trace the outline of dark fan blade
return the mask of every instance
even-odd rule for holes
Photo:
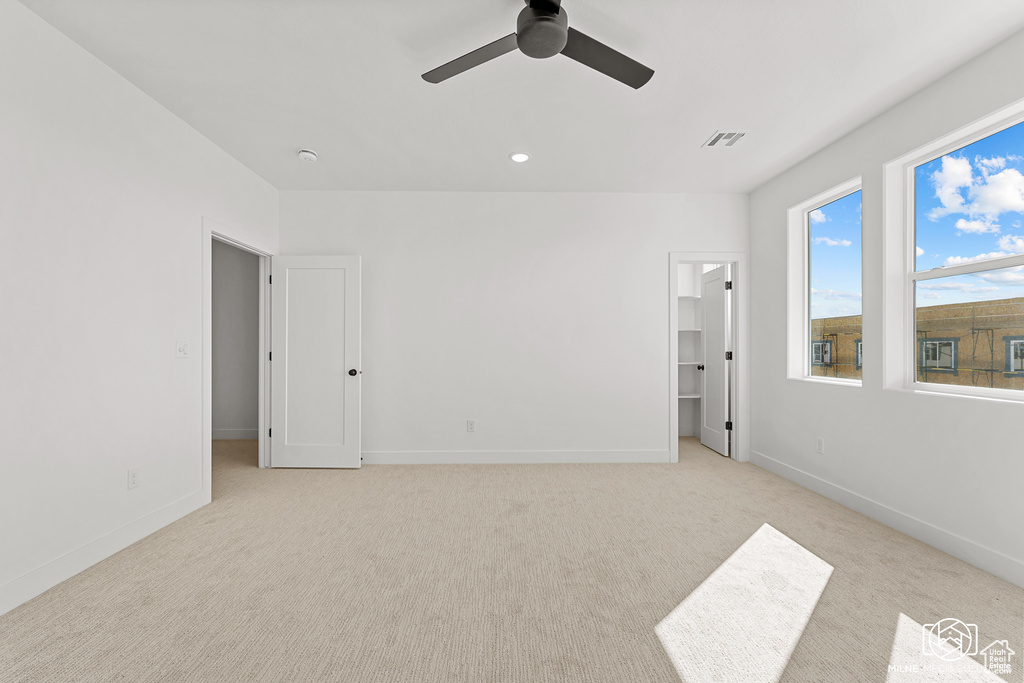
[[[569,26],[567,44],[560,53],[566,56],[630,86],[637,89],[647,83],[653,75],[654,71],[592,38]]]
[[[513,33],[445,64],[422,75],[423,79],[431,83],[438,83],[513,50],[517,49],[516,34]]]

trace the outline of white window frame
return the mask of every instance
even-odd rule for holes
[[[790,208],[787,214],[788,232],[787,255],[787,375],[789,379],[819,383],[852,386],[862,386],[862,380],[812,375],[810,308],[809,253],[810,234],[809,214],[815,210],[858,191],[862,191],[862,178],[857,176]],[[863,246],[861,250],[861,281],[863,286]],[[861,243],[863,245],[863,221]]]
[[[882,370],[884,387],[888,389],[1024,402],[1024,391],[1017,390],[920,382],[917,378],[917,358],[919,340],[916,336],[916,286],[921,281],[1024,265],[1024,254],[953,266],[944,266],[924,271],[916,271],[915,198],[915,170],[921,165],[1024,121],[1024,98],[885,164],[883,171],[883,201],[884,213],[883,236],[883,345]]]

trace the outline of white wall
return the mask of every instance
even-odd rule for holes
[[[0,318],[0,520],[0,613],[202,504],[202,216],[209,216],[260,243],[277,245],[278,192],[17,2],[0,0]],[[139,467],[141,486],[127,491],[127,469]],[[192,358],[175,359],[175,341],[190,343]]]
[[[882,167],[885,163],[1024,96],[1024,34],[1019,34],[955,71],[858,130],[762,186],[751,195],[751,250],[753,262],[752,336],[757,340],[752,359],[752,460],[1019,585],[1024,585],[1024,494],[1024,455],[1019,426],[1024,423],[1024,405],[955,397],[924,395],[882,389]],[[860,388],[807,383],[786,378],[786,211],[791,206],[860,174],[863,178],[864,270],[864,383]],[[827,456],[815,455],[815,438],[825,438]]]
[[[214,239],[212,246],[212,434],[214,439],[254,439],[258,438],[259,372],[259,258],[255,255]]]
[[[747,202],[743,195],[285,192],[281,196],[281,254],[360,254],[363,258],[363,446],[365,462],[550,461],[668,461],[669,411],[669,331],[669,251],[747,251]],[[476,420],[476,433],[466,433],[466,419]]]

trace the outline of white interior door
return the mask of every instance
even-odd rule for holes
[[[705,369],[702,375],[700,438],[703,444],[723,455],[728,455],[728,433],[725,422],[729,419],[729,375],[725,353],[730,350],[728,331],[728,294],[726,288],[729,266],[721,266],[702,274],[701,280],[701,335],[702,361]]]
[[[273,258],[272,272],[271,425],[271,467],[350,468],[360,467],[360,256],[280,256]]]

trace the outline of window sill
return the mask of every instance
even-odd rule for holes
[[[805,382],[813,384],[821,384],[854,387],[862,387],[862,380],[847,379],[841,378],[820,377],[810,376],[803,376],[801,377],[789,377],[788,379],[795,381]]]
[[[996,389],[984,387],[962,387],[954,385],[943,385],[915,382],[903,390],[921,395],[925,395],[993,401],[1008,403],[1024,404],[1024,391],[1009,389]]]

